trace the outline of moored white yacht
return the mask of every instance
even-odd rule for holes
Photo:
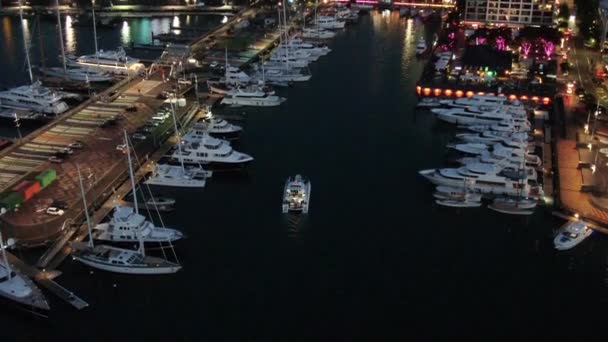
[[[39,113],[27,110],[19,110],[3,109],[5,110],[0,109],[0,119],[3,119],[15,121],[16,118],[21,121],[37,121],[45,119],[44,115]]]
[[[0,253],[2,257],[0,260],[0,296],[12,301],[22,306],[26,309],[29,308],[43,310],[49,310],[49,306],[44,296],[38,287],[28,278],[24,275],[13,270],[8,260],[5,248],[6,248],[0,232]]]
[[[524,121],[516,122],[512,120],[506,120],[495,124],[475,125],[469,125],[459,126],[459,128],[466,129],[470,131],[481,133],[488,131],[509,133],[520,132],[529,132],[531,129],[530,123],[528,121]]]
[[[498,195],[502,194],[515,196],[538,197],[541,192],[540,188],[535,186],[534,187],[525,182],[526,176],[521,174],[518,178],[511,174],[508,177],[500,171],[490,170],[483,172],[478,165],[474,171],[471,165],[459,168],[429,169],[418,172],[433,184],[459,188],[464,187],[465,182],[467,185],[467,189],[473,192],[492,194]]]
[[[40,72],[48,76],[61,78],[75,81],[88,82],[110,82],[113,80],[112,76],[108,74],[103,71],[95,70],[89,68],[79,67],[74,67],[66,68],[65,70],[61,67],[50,67],[48,68],[39,68]]]
[[[269,95],[260,90],[254,89],[232,88],[221,101],[222,104],[231,105],[249,106],[266,107],[277,106],[284,102],[284,98],[274,95]]]
[[[567,250],[572,248],[579,244],[593,233],[593,230],[582,220],[568,221],[560,230],[558,234],[554,239],[554,245],[557,250]]]
[[[282,212],[287,213],[290,211],[300,211],[303,213],[308,213],[309,209],[311,189],[311,184],[309,180],[304,178],[299,174],[294,177],[289,177],[286,182],[283,193]]]
[[[206,180],[212,175],[212,171],[208,171],[201,168],[183,168],[177,165],[163,164],[157,164],[152,174],[144,183],[150,185],[174,187],[204,188],[206,184]]]
[[[82,66],[90,68],[95,70],[108,72],[108,73],[124,75],[134,75],[143,72],[145,69],[144,65],[137,59],[127,56],[123,48],[119,46],[118,50],[110,51],[99,50],[97,53],[89,55],[84,55],[77,57],[71,56],[69,64],[71,65]]]
[[[279,54],[273,53],[269,59],[270,62],[281,63],[283,63],[288,66],[294,68],[301,68],[306,67],[310,64],[308,59],[300,58],[291,55],[291,53],[286,55],[284,54]]]
[[[525,116],[518,116],[497,110],[489,110],[487,111],[481,108],[473,107],[466,108],[457,108],[449,109],[435,108],[430,110],[436,114],[437,118],[446,122],[459,125],[489,125],[512,121],[515,123],[526,124],[527,120]]]
[[[33,84],[16,87],[5,91],[0,91],[0,107],[23,110],[28,110],[36,112],[58,115],[68,110],[69,106],[64,102],[59,94],[41,85],[40,82],[34,82]]]
[[[202,134],[206,132],[212,135],[223,137],[235,137],[239,135],[242,131],[242,127],[237,125],[232,124],[223,119],[213,116],[210,111],[206,117],[201,119],[195,123],[190,131],[196,134]]]
[[[196,165],[213,163],[220,164],[234,164],[232,165],[244,164],[253,161],[253,157],[241,152],[235,151],[227,141],[222,140],[212,137],[206,133],[201,136],[201,140],[189,143],[185,143],[177,150],[173,152],[172,157],[173,158],[187,163],[198,164]]]
[[[317,39],[330,39],[335,37],[336,33],[331,31],[326,30],[319,27],[313,27],[309,28],[304,28],[300,34],[300,36],[304,38]]]
[[[322,29],[334,30],[339,29],[343,29],[345,26],[345,22],[343,21],[338,20],[336,17],[332,16],[319,16],[316,21],[316,25]]]
[[[460,107],[464,108],[472,106],[501,106],[504,108],[508,108],[512,109],[519,108],[524,108],[522,103],[517,100],[508,100],[506,96],[483,95],[475,94],[469,97],[454,99],[442,100],[440,101],[442,105],[446,105],[452,107]]]
[[[136,212],[133,208],[125,206],[116,206],[112,217],[108,223],[101,223],[94,227],[98,234],[94,238],[98,240],[110,242],[138,242],[141,238],[145,243],[156,242],[162,243],[165,242],[174,242],[183,238],[183,234],[179,231],[171,228],[157,227],[150,221],[146,220],[144,216]]]

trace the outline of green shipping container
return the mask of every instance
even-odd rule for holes
[[[35,177],[35,179],[39,181],[41,188],[44,188],[51,184],[56,178],[56,170],[51,168],[44,171]]]
[[[7,209],[11,210],[18,206],[19,205],[24,202],[24,198],[22,193],[17,192],[11,192],[3,195],[0,201]]]

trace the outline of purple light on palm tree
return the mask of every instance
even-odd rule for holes
[[[500,36],[496,38],[495,42],[498,50],[502,51],[506,50],[506,41],[504,37]]]
[[[550,58],[554,51],[555,47],[552,41],[542,40],[544,48],[545,56],[546,54],[547,58]]]
[[[532,46],[530,42],[524,41],[521,45],[521,49],[523,54],[525,58],[527,58]]]

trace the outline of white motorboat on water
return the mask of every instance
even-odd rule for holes
[[[275,95],[269,95],[257,89],[252,89],[234,88],[227,92],[225,97],[221,100],[221,104],[241,106],[269,107],[278,106],[286,99]]]
[[[537,200],[527,198],[519,197],[507,197],[502,196],[494,198],[492,204],[488,205],[488,208],[495,211],[507,214],[516,215],[529,215],[533,214],[535,208],[538,202]]]
[[[199,165],[205,164],[209,164],[242,165],[253,161],[253,157],[241,152],[235,151],[227,141],[215,138],[206,133],[204,133],[199,140],[189,143],[184,140],[184,144],[181,148],[173,152],[172,158],[188,163]]]
[[[474,201],[465,197],[466,198],[460,199],[437,199],[435,202],[440,205],[449,207],[462,208],[466,208],[479,207],[483,204],[479,201]]]
[[[255,78],[260,80],[264,79],[269,82],[274,83],[303,82],[308,81],[313,76],[309,74],[302,74],[299,70],[291,69],[274,69],[266,69],[264,75],[259,71]]]
[[[137,59],[127,56],[125,51],[121,46],[117,50],[109,51],[100,50],[96,53],[89,55],[83,55],[78,57],[72,56],[69,57],[69,64],[71,65],[85,67],[99,71],[104,71],[112,74],[127,75],[135,75],[145,71],[145,66]]]
[[[174,242],[183,238],[183,234],[179,231],[174,229],[155,226],[152,222],[148,221],[144,216],[136,212],[133,208],[125,206],[116,206],[112,217],[108,223],[101,223],[93,228],[97,233],[94,239],[110,242],[138,242],[140,239],[147,243],[154,242]]]
[[[5,244],[0,231],[0,252],[2,257],[0,260],[0,297],[3,297],[20,305],[27,309],[28,308],[49,311],[49,306],[44,296],[38,287],[28,278],[24,275],[12,269],[11,265],[8,259],[6,251],[7,246]]]
[[[467,125],[457,127],[464,129],[474,132],[482,133],[488,131],[498,132],[513,133],[524,132],[528,133],[531,129],[530,123],[526,121],[522,122],[515,122],[511,120],[506,120],[495,124]]]
[[[328,54],[331,50],[327,45],[315,44],[305,42],[300,38],[294,37],[285,46],[305,51],[313,55],[320,56],[324,56]]]
[[[419,55],[420,55],[427,51],[428,48],[425,40],[424,37],[420,37],[418,41],[416,47],[416,54]]]
[[[304,38],[315,39],[331,39],[335,37],[336,33],[332,31],[326,30],[319,27],[315,28],[314,27],[312,28],[304,28],[300,34],[300,36]]]
[[[446,105],[450,107],[459,107],[464,108],[474,106],[485,106],[498,107],[510,109],[524,109],[523,104],[518,100],[508,100],[508,98],[504,96],[484,95],[475,94],[470,97],[461,98],[455,99],[448,99],[440,101],[442,105]]]
[[[514,164],[523,162],[527,165],[538,167],[542,165],[542,160],[539,156],[529,153],[523,148],[506,147],[501,143],[496,143],[489,146],[482,143],[466,143],[462,144],[448,145],[448,147],[460,152],[463,153],[476,156],[480,156],[482,160],[487,163],[497,162],[505,160],[505,159]]]
[[[316,21],[316,25],[322,29],[332,30],[343,29],[345,26],[345,22],[339,20],[333,16],[319,16]]]
[[[574,247],[579,244],[587,238],[593,233],[593,230],[589,227],[585,221],[581,220],[574,221],[569,221],[562,227],[557,235],[554,239],[554,245],[557,250],[568,250]]]
[[[477,107],[470,107],[466,108],[455,108],[451,109],[435,108],[430,110],[436,114],[437,118],[446,122],[459,125],[491,125],[506,122],[512,122],[515,124],[528,125],[527,118],[514,116],[514,115],[497,110],[487,110]]]
[[[70,80],[84,82],[109,82],[113,81],[113,77],[105,72],[91,69],[90,68],[72,67],[64,69],[61,67],[50,67],[48,68],[39,68],[38,70],[43,74],[47,76],[60,78]]]
[[[42,113],[57,115],[63,113],[69,109],[69,107],[63,100],[59,93],[53,91],[41,85],[40,82],[34,82],[33,84],[16,87],[5,91],[0,91],[0,107],[22,110],[27,110]]]
[[[270,58],[269,59],[270,62],[278,63],[282,63],[290,67],[299,68],[303,68],[308,66],[310,62],[308,59],[300,58],[293,56],[290,54],[284,55],[286,54],[272,54]]]
[[[465,142],[470,143],[479,143],[486,144],[503,143],[508,146],[513,146],[513,144],[518,144],[523,146],[527,145],[528,141],[528,133],[518,133],[502,134],[495,132],[489,131],[481,133],[464,133],[456,134],[456,138]]]
[[[157,164],[151,175],[144,183],[150,185],[174,187],[203,188],[205,187],[207,179],[212,176],[212,171],[208,171],[201,168],[184,168],[180,166],[167,164]]]
[[[5,110],[0,109],[0,119],[4,119],[14,121],[17,119],[20,121],[38,121],[43,120],[46,118],[43,114],[27,110],[21,110],[3,109]]]
[[[312,54],[308,51],[290,46],[280,45],[273,51],[273,55],[281,57],[287,56],[297,61],[300,60],[304,61],[308,63],[316,61],[319,59],[320,55]],[[294,64],[297,68],[300,65]],[[300,66],[303,67],[309,64]],[[276,59],[270,61],[277,61]]]
[[[472,192],[487,194],[533,197],[538,197],[543,193],[539,186],[532,186],[526,181],[528,176],[524,173],[505,172],[500,168],[490,165],[475,164],[457,168],[430,169],[419,171],[421,175],[435,185],[459,188],[463,188],[465,183],[467,184],[467,189]]]
[[[208,134],[224,137],[235,137],[239,135],[242,131],[242,127],[237,125],[232,124],[223,119],[213,116],[210,111],[205,117],[196,122],[189,131],[193,132],[196,134],[202,134],[205,132],[210,133]]]
[[[309,209],[311,188],[311,184],[309,180],[305,179],[299,174],[294,177],[289,177],[286,182],[284,189],[282,207],[282,212],[287,213],[290,211],[300,211],[303,213],[308,213]]]
[[[445,186],[438,186],[435,190],[433,197],[440,200],[467,200],[473,202],[478,202],[482,200],[482,195],[477,193],[472,193],[466,190],[466,187],[458,188],[451,187]]]
[[[433,108],[441,106],[438,99],[434,98],[423,98],[422,100],[417,103],[416,107],[419,108]]]
[[[274,95],[275,93],[274,89],[270,86],[266,85],[260,82],[262,84],[254,84],[250,83],[246,84],[242,83],[227,83],[221,80],[220,81],[208,80],[207,83],[210,92],[224,95],[228,94],[232,90],[238,88],[243,88],[249,90],[256,90],[261,91],[268,95]]]

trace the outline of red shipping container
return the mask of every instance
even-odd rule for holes
[[[40,183],[37,181],[23,181],[13,188],[12,190],[16,192],[20,192],[23,196],[25,201],[29,200],[32,197],[41,190]]]

